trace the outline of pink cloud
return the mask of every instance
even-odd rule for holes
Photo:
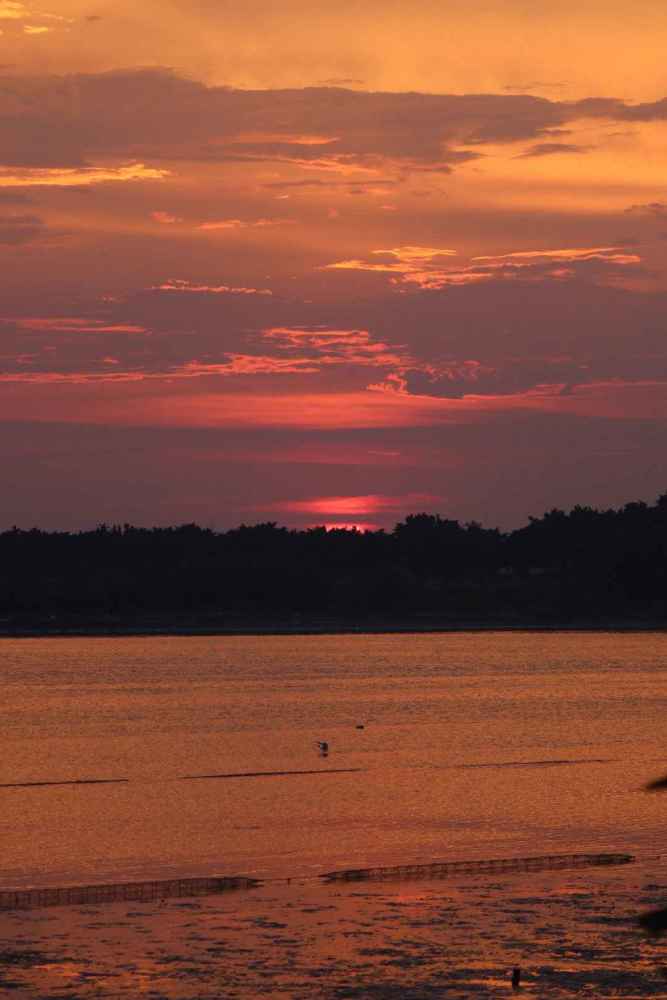
[[[214,375],[228,376],[233,375],[283,374],[306,373],[313,373],[320,370],[309,358],[294,358],[286,359],[267,356],[239,354],[231,354],[228,361],[221,363],[210,363],[195,361],[189,362],[178,368],[172,370],[169,374],[191,376]]]
[[[423,505],[431,505],[442,500],[439,496],[423,493],[410,493],[397,496],[391,496],[380,494],[370,494],[358,496],[332,496],[318,497],[305,500],[292,500],[278,501],[271,505],[260,509],[299,513],[303,513],[350,517],[372,515],[384,511],[391,511],[414,508]]]
[[[316,352],[313,360],[322,365],[338,365],[342,364],[380,367],[387,366],[401,366],[415,363],[409,354],[404,353],[401,345],[390,345],[381,341],[375,341],[367,330],[354,330],[315,328],[297,328],[276,327],[263,330],[263,338],[275,342],[278,349],[309,348]]]

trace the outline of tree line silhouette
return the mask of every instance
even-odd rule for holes
[[[150,528],[101,524],[94,530],[75,533],[13,529],[0,533],[0,628],[27,622],[81,620],[131,621],[156,614],[196,620],[278,620],[296,625],[300,617],[332,616],[344,619],[383,618],[394,621],[423,617],[434,621],[521,624],[667,621],[667,493],[651,505],[639,501],[606,511],[578,505],[568,512],[554,509],[514,531],[504,532],[425,513],[410,515],[390,532],[316,528],[294,531],[269,522],[218,532],[192,524]]]

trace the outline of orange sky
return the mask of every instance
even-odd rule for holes
[[[39,4],[0,0],[0,256],[3,277],[0,316],[0,446],[12,479],[0,501],[0,525],[83,527],[108,519],[146,524],[196,520],[224,528],[243,520],[390,525],[417,507],[506,527],[551,506],[650,499],[665,490],[667,239],[667,72],[664,61],[667,7],[653,0],[542,4],[514,0],[321,2],[288,0],[277,6],[228,0],[58,0]]]

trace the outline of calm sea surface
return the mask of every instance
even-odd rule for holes
[[[303,875],[339,867],[596,850],[658,855],[665,848],[667,797],[642,792],[643,783],[667,770],[667,634],[598,633],[465,633],[438,635],[104,638],[0,640],[0,784],[124,778],[126,783],[0,788],[0,887],[129,879],[205,873]],[[346,773],[183,779],[189,776],[351,769]],[[329,741],[328,758],[319,755],[317,740]]]

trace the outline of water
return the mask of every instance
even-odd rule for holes
[[[645,856],[662,851],[667,797],[643,793],[641,785],[667,769],[664,723],[667,700],[667,635],[660,633],[464,633],[437,635],[103,638],[4,640],[0,642],[1,728],[0,784],[129,778],[122,784],[0,788],[0,887],[8,887],[203,874],[305,875],[339,867],[581,851],[627,851]],[[336,769],[344,773],[182,780],[182,776]],[[328,740],[330,755],[320,757],[315,741]]]

